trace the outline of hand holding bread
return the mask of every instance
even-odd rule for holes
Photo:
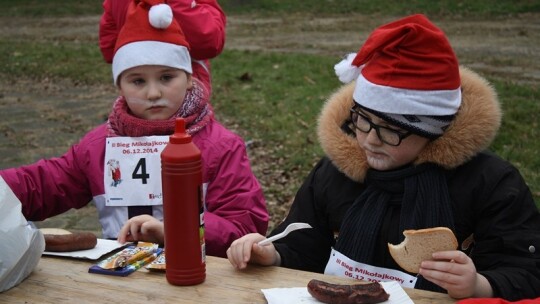
[[[418,273],[422,261],[427,260],[431,260],[433,252],[452,250],[457,249],[458,245],[457,239],[449,228],[443,227],[437,227],[433,228],[416,230],[405,230],[403,233],[405,237],[405,240],[399,244],[395,245],[389,243],[388,248],[391,255],[398,265],[408,272],[414,273]]]

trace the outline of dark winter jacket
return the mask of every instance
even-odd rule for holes
[[[500,124],[501,112],[495,93],[486,81],[468,69],[461,68],[463,101],[454,121],[442,137],[429,143],[414,164],[432,162],[444,168],[454,214],[455,233],[462,250],[469,254],[477,270],[489,280],[495,296],[511,300],[540,297],[540,215],[528,187],[516,168],[495,155],[485,151],[495,136]],[[290,222],[306,222],[312,225],[313,229],[300,230],[275,243],[284,267],[320,272],[324,271],[343,219],[348,209],[365,188],[363,181],[368,168],[363,153],[353,136],[344,131],[343,125],[349,114],[349,108],[353,105],[352,94],[355,84],[349,84],[336,92],[325,105],[319,120],[319,139],[326,155],[313,169],[299,190],[286,220],[271,233],[280,233]],[[388,251],[387,243],[398,244],[402,235],[399,226],[400,204],[390,205],[381,226],[375,250],[375,266],[403,270],[393,260]]]

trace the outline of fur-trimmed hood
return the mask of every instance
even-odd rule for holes
[[[495,137],[500,125],[502,114],[496,93],[489,83],[479,75],[465,67],[460,67],[462,102],[454,120],[444,134],[439,138],[429,143],[419,156],[415,163],[431,162],[448,169],[454,168],[464,163],[489,146]],[[319,141],[325,153],[339,170],[355,181],[363,181],[368,167],[364,150],[360,148],[355,138],[342,130],[342,125],[350,117],[349,111],[353,104],[353,98],[354,82],[343,86],[332,95],[325,104],[318,119],[318,133]]]

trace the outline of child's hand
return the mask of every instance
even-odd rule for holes
[[[279,264],[280,258],[279,254],[275,249],[275,247],[271,244],[260,246],[256,243],[266,238],[258,233],[250,233],[234,241],[228,249],[227,252],[227,256],[231,264],[238,269],[242,269],[246,268],[248,262],[267,266]]]
[[[131,241],[143,241],[161,244],[165,243],[164,242],[164,227],[162,222],[155,218],[149,215],[141,215],[132,218],[127,221],[121,229],[118,235],[118,242],[123,243]]]
[[[450,297],[458,299],[472,297],[491,297],[493,293],[491,286],[485,277],[477,273],[474,265],[471,259],[461,251],[456,250],[454,251],[447,251],[437,252],[433,254],[434,261],[422,261],[419,274],[428,280],[447,290]]]

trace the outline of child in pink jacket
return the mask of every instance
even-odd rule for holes
[[[97,208],[104,238],[117,238],[120,230],[129,218],[145,214],[162,221],[163,211],[161,198],[160,161],[159,155],[173,132],[176,116],[185,118],[187,131],[202,153],[205,235],[208,255],[225,256],[225,251],[233,240],[249,232],[267,233],[268,215],[261,187],[251,170],[243,140],[216,121],[209,100],[209,90],[193,76],[189,46],[178,23],[172,18],[166,18],[172,9],[164,3],[153,5],[157,0],[132,1],[124,26],[119,34],[112,62],[113,79],[120,93],[106,122],[92,130],[60,157],[42,160],[30,165],[0,171],[0,175],[10,187],[22,203],[22,211],[27,220],[40,221],[74,208],[81,208],[93,200]]]

